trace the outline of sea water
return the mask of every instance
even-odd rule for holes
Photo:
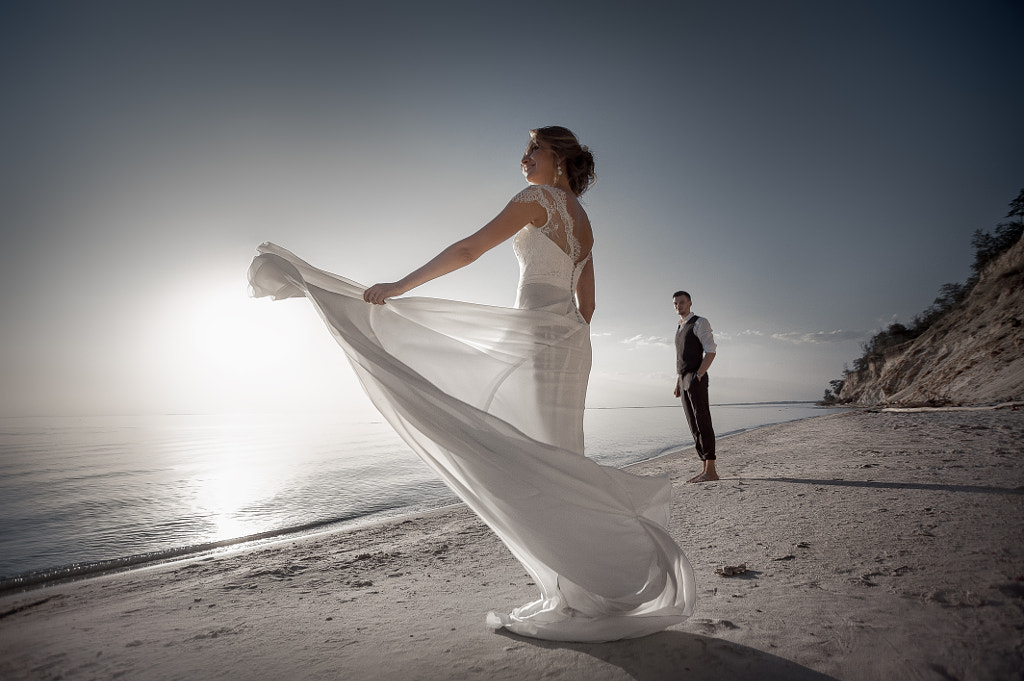
[[[0,587],[160,559],[334,525],[355,524],[442,507],[459,501],[382,421],[357,421],[334,415],[170,415],[127,417],[0,418]],[[620,467],[693,445],[680,406],[588,409],[585,416],[587,455],[603,464]],[[820,415],[823,411],[810,402],[711,406],[718,437],[765,425]]]

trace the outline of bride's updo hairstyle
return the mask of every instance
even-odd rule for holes
[[[580,145],[576,136],[567,128],[560,126],[548,126],[530,130],[530,139],[535,141],[552,150],[558,159],[564,163],[568,181],[571,189],[577,197],[581,195],[594,183],[596,178],[594,157],[588,147]]]

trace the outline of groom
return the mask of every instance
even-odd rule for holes
[[[694,315],[691,311],[691,297],[686,291],[677,291],[673,296],[673,304],[680,319],[675,336],[675,343],[677,359],[677,380],[673,395],[681,398],[685,415],[696,446],[696,451],[703,464],[701,473],[687,481],[691,483],[719,480],[715,467],[715,436],[712,425],[709,404],[707,371],[714,359],[717,348],[709,322],[704,318]]]

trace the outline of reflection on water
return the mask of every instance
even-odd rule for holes
[[[351,423],[332,415],[272,415],[240,416],[173,415],[123,418],[0,418],[0,577],[81,562],[92,562],[296,528],[314,523],[414,512],[457,501],[448,489],[410,452],[385,422]],[[585,419],[587,454],[604,464],[622,466],[692,444],[679,406],[588,410]],[[757,426],[821,414],[810,404],[712,406],[716,430],[721,435]]]
[[[195,516],[208,519],[212,533],[211,540],[219,540],[251,534],[250,520],[244,512],[247,508],[258,506],[260,501],[271,498],[281,489],[284,481],[284,461],[265,457],[256,463],[238,440],[234,437],[218,445],[219,456],[210,461],[207,470],[201,472],[197,471],[185,487],[192,495],[191,509]]]

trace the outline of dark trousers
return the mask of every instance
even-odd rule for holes
[[[709,404],[708,391],[709,377],[706,373],[700,382],[693,376],[688,389],[681,391],[681,399],[688,425],[694,440],[698,457],[703,461],[716,459],[715,450],[715,436],[712,424]]]

